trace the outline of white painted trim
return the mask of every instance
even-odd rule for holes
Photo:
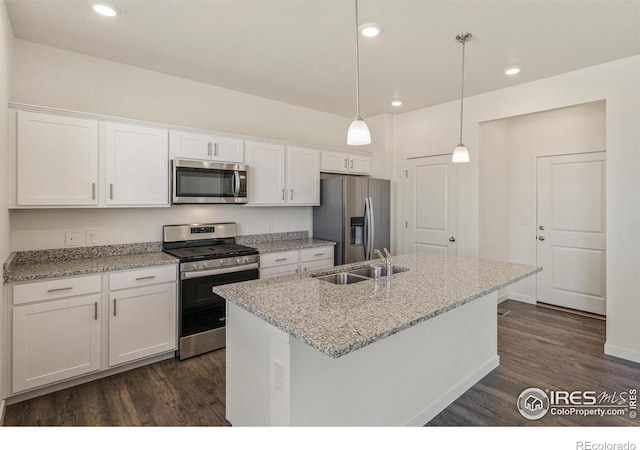
[[[4,400],[0,400],[0,427],[2,427],[4,422],[5,410],[5,400],[3,399]]]
[[[620,347],[611,344],[605,343],[604,350],[604,354],[608,355],[639,363],[640,363],[640,352],[633,350]]]
[[[510,295],[507,291],[507,293],[503,294],[498,297],[497,302],[499,304],[507,300],[511,300]]]
[[[470,374],[432,403],[408,422],[405,426],[423,426],[426,424],[460,397],[464,393],[492,371],[499,366],[500,357],[496,355],[475,371]]]
[[[512,300],[521,302],[529,304],[536,304],[536,301],[530,296],[520,294],[512,293],[508,293],[508,298]]]

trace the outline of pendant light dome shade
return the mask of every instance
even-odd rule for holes
[[[470,160],[468,149],[461,142],[455,149],[452,156],[452,162],[455,163],[468,163]]]
[[[365,145],[371,143],[371,139],[370,132],[366,123],[362,118],[356,118],[349,127],[347,135],[347,145]]]
[[[371,143],[370,133],[368,127],[360,115],[359,83],[359,43],[358,20],[358,7],[357,0],[355,0],[355,22],[356,44],[356,117],[349,127],[347,135],[347,145],[366,145]]]
[[[460,130],[459,143],[455,149],[452,156],[452,163],[468,163],[470,159],[468,150],[462,142],[463,118],[464,96],[465,49],[466,42],[471,39],[472,35],[471,33],[461,33],[456,36],[456,41],[462,43],[462,65],[461,88],[460,118]]]

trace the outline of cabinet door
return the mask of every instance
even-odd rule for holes
[[[166,129],[127,125],[114,123],[106,123],[106,205],[168,206],[169,183],[168,134]]]
[[[23,306],[13,307],[13,389],[14,393],[88,373],[100,369],[100,294],[91,295],[58,300]]]
[[[305,262],[300,262],[300,272],[306,272],[310,270],[322,269],[323,268],[329,268],[334,266],[333,257],[329,259],[320,260]]]
[[[372,160],[370,156],[358,155],[349,155],[349,172],[356,174],[363,174],[370,175],[372,171]]]
[[[210,135],[202,133],[191,133],[174,130],[169,131],[170,153],[171,158],[182,159],[210,160],[212,153],[212,147]]]
[[[346,173],[348,166],[348,155],[343,153],[334,152],[326,151],[322,151],[321,171],[325,172],[340,173]]]
[[[176,349],[177,336],[176,331],[177,314],[176,283],[166,283],[157,285],[110,292],[109,335],[109,367],[138,359]]]
[[[212,158],[214,161],[244,163],[244,140],[229,138],[218,136],[212,136]]]
[[[320,156],[317,150],[294,147],[288,147],[286,156],[287,162],[287,204],[310,205],[320,205]]]
[[[248,175],[249,205],[280,205],[285,204],[285,147],[282,145],[254,142],[246,142],[246,161],[249,166]]]
[[[97,205],[98,161],[98,121],[19,111],[17,115],[17,205],[36,206],[56,205],[61,206],[84,205]]]

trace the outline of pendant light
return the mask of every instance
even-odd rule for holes
[[[355,0],[355,14],[356,52],[356,116],[355,118],[349,127],[347,135],[347,145],[365,145],[371,143],[370,133],[367,125],[360,115],[359,83],[359,42],[358,35],[359,37],[358,24],[358,7],[357,0]]]
[[[462,142],[463,118],[464,87],[464,74],[465,52],[465,45],[467,41],[471,39],[472,35],[471,33],[461,33],[456,36],[456,40],[462,44],[462,66],[461,89],[460,116],[460,136],[459,143],[455,149],[452,156],[452,163],[468,163],[470,159],[468,150]]]

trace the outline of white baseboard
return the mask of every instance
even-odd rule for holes
[[[5,409],[5,400],[3,399],[4,400],[0,400],[0,427],[3,426],[4,421]]]
[[[638,363],[640,363],[640,351],[628,349],[605,343],[604,350],[605,354]]]
[[[510,297],[509,293],[506,293],[499,296],[498,295],[497,303],[499,304],[505,301],[510,299]]]
[[[508,293],[508,298],[512,300],[530,304],[536,304],[536,301],[531,297],[527,295],[518,294],[514,293]]]
[[[499,366],[499,356],[497,355],[486,362],[486,363],[470,374],[432,403],[407,423],[406,426],[423,426],[445,409],[467,391],[493,370]]]

